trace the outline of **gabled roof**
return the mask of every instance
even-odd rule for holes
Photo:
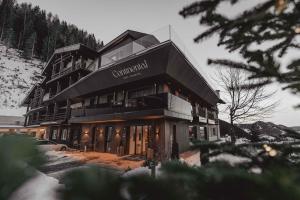
[[[32,86],[28,93],[27,93],[25,97],[20,104],[20,106],[24,106],[30,103],[30,98],[33,97],[35,89],[37,88],[39,84],[34,84],[36,85]]]
[[[101,53],[111,48],[124,40],[124,38],[129,37],[133,39],[134,40],[136,40],[145,36],[150,35],[145,33],[144,33],[131,30],[127,30],[121,34],[111,41],[102,47],[98,52],[99,53]]]
[[[179,83],[199,97],[208,104],[215,105],[220,101],[220,99],[214,90],[209,85],[201,75],[186,58],[173,42],[167,40],[167,42],[159,44],[136,54],[119,61],[109,66],[97,70],[93,72],[53,97],[53,100],[61,101],[67,98],[74,98],[84,96],[99,91],[119,86],[133,82],[140,81],[156,77],[162,77],[162,76],[171,78]],[[138,66],[135,68],[141,68],[140,65],[144,65],[143,70],[136,71],[127,68]],[[116,75],[120,71],[127,71],[126,76],[120,75]]]
[[[94,50],[82,44],[76,44],[72,45],[60,48],[55,50],[53,54],[46,64],[42,72],[42,75],[46,74],[45,73],[49,68],[52,62],[55,57],[55,55],[59,54],[64,53],[75,51],[79,51],[81,53],[85,55],[87,55],[92,58],[96,58],[99,54]]]

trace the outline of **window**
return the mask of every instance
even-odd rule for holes
[[[124,92],[122,91],[118,92],[115,94],[117,95],[116,100],[119,101],[123,101],[124,97]]]
[[[215,127],[210,129],[211,131],[210,136],[213,137],[217,136],[217,129]]]
[[[126,57],[127,57],[132,54],[132,43],[128,43],[130,44],[127,44],[111,51],[105,54],[101,57],[101,66],[103,66],[110,63],[117,61]]]
[[[112,140],[112,133],[113,135],[112,127],[108,127],[107,131],[108,129],[107,134],[107,142],[111,142]]]
[[[99,96],[98,103],[99,104],[104,104],[108,103],[108,99],[107,95],[101,95],[103,96]]]
[[[68,130],[67,129],[63,129],[62,136],[61,140],[62,139],[64,141],[68,140],[67,139]]]
[[[57,129],[54,129],[52,135],[52,139],[55,140],[57,139]]]
[[[89,106],[90,104],[90,99],[89,98],[84,100],[84,104],[85,106]]]
[[[134,98],[146,96],[150,95],[155,94],[155,91],[154,87],[147,87],[145,88],[139,89],[137,90],[129,91],[129,98]]]
[[[93,97],[91,98],[90,99],[90,106],[92,106],[96,104],[97,104],[97,97]]]

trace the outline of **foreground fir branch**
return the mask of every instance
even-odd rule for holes
[[[215,59],[209,60],[209,64],[219,65],[242,69],[251,72],[250,79],[259,79],[258,86],[269,84],[275,81],[283,84],[283,89],[290,89],[295,93],[300,93],[300,59],[291,60],[286,66],[281,61],[282,57],[289,55],[293,51],[299,50],[300,46],[299,42],[300,26],[300,0],[269,0],[257,1],[260,3],[255,4],[245,0],[201,0],[190,5],[182,9],[180,13],[183,17],[200,16],[200,24],[208,28],[195,38],[195,42],[200,42],[215,35],[218,37],[218,45],[224,47],[230,52],[236,51],[240,53],[245,60],[245,62],[236,61],[228,59]],[[231,4],[232,12],[222,12],[222,7]],[[242,10],[243,5],[248,6]]]

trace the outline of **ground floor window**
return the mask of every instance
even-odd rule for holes
[[[52,135],[52,139],[55,140],[57,139],[58,134],[58,130],[57,129],[53,129]]]
[[[65,128],[64,130],[63,128],[61,140],[66,141],[67,139],[68,130]]]

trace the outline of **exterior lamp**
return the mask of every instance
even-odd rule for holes
[[[156,128],[155,132],[156,134],[155,138],[156,138],[157,141],[159,138],[159,128]]]
[[[116,134],[119,135],[120,131],[120,129],[116,129]]]
[[[274,157],[277,155],[277,151],[273,149],[270,151],[269,152],[269,156]]]
[[[269,152],[273,149],[271,147],[265,144],[266,145],[263,145],[264,148],[266,152]]]

